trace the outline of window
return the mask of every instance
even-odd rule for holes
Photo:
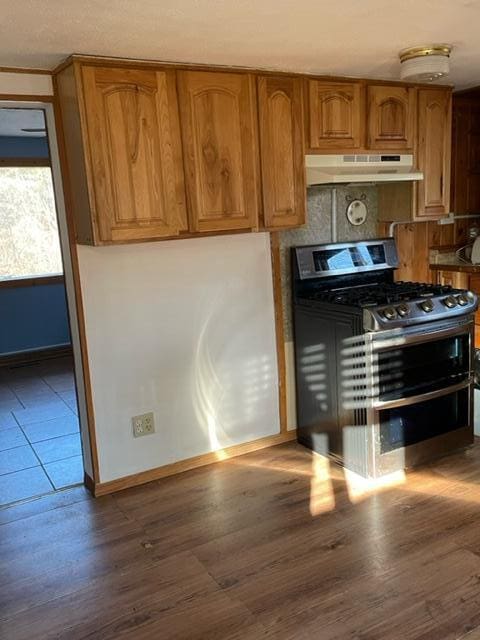
[[[2,166],[0,170],[0,280],[36,276],[54,275],[63,273],[51,169],[47,166]]]

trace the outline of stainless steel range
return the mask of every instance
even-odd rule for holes
[[[411,282],[394,282],[393,276],[398,260],[394,240],[389,238],[359,242],[296,247],[292,251],[293,295],[296,372],[298,441],[313,450],[332,457],[363,476],[376,477],[427,461],[473,442],[473,375],[474,315],[478,300],[474,293],[445,286]]]

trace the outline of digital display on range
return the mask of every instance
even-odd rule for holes
[[[370,266],[381,265],[385,263],[385,250],[382,244],[376,245],[359,245],[352,247],[347,247],[331,249],[327,249],[313,252],[313,257],[316,271],[334,271]]]

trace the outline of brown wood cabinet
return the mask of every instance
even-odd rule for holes
[[[364,145],[364,107],[363,84],[354,82],[327,82],[316,80],[308,80],[309,110],[309,147],[313,150],[341,150],[358,149]]]
[[[179,100],[183,139],[187,192],[191,230],[195,232],[207,232],[256,228],[258,223],[259,166],[254,75],[247,74],[187,71],[180,71],[178,75]]]
[[[480,91],[476,89],[453,95],[453,117],[452,164],[451,195],[452,209],[457,214],[470,214],[480,212]],[[464,240],[467,240],[466,232],[473,220],[459,220],[458,223],[463,225],[465,231]]]
[[[470,280],[475,277],[467,273],[457,271],[443,270],[439,270],[435,272],[436,274],[436,282],[439,284],[451,286],[455,288],[464,289],[470,288]]]
[[[431,89],[419,89],[418,94],[418,144],[417,159],[418,169],[424,173],[424,180],[419,182],[417,186],[417,201],[416,216],[420,218],[425,217],[439,217],[446,214],[450,211],[450,165],[451,143],[451,89],[433,88]]]
[[[73,189],[71,204],[76,219],[77,241],[86,243],[100,244],[150,239],[174,236],[187,227],[181,146],[174,70],[142,70],[82,65],[71,65],[58,75],[56,81],[66,141],[66,158]]]
[[[416,90],[411,87],[383,85],[368,85],[367,90],[367,148],[381,150],[412,150],[414,145],[415,123]]]
[[[302,79],[285,76],[263,76],[258,78],[259,121],[263,198],[263,211],[265,227],[275,229],[302,225],[305,221],[306,193],[304,158]]]

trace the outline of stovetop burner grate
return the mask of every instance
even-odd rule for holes
[[[410,282],[398,281],[400,282],[370,284],[365,286],[353,287],[347,287],[340,289],[304,292],[303,297],[312,300],[352,306],[369,307],[393,304],[451,293],[454,289],[450,286],[425,283]]]

